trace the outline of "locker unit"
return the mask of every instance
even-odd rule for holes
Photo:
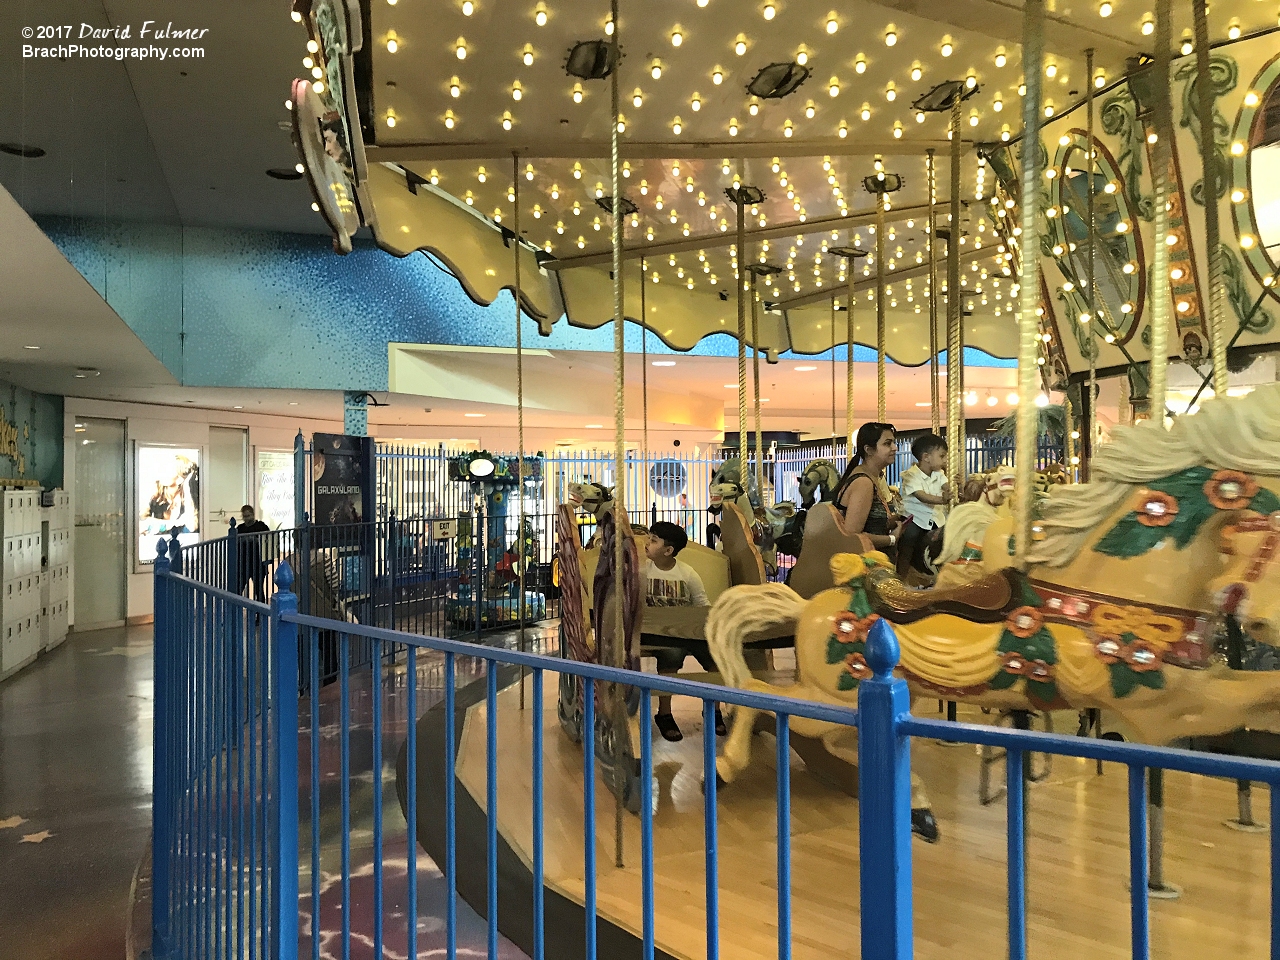
[[[35,659],[42,648],[43,576],[43,542],[41,512],[41,495],[39,490],[23,488],[2,490],[3,508],[0,512],[0,544],[3,548],[3,564],[0,576],[0,679],[7,677]]]
[[[40,612],[40,646],[42,650],[51,650],[65,639],[68,631],[73,527],[68,494],[60,489],[45,494],[41,522],[43,543]]]

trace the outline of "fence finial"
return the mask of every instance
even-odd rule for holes
[[[277,568],[274,577],[274,581],[277,587],[280,592],[290,592],[295,580],[294,573],[288,560],[281,562]]]
[[[168,551],[168,547],[164,537],[159,537],[157,545],[157,563],[164,563],[167,568],[168,562],[167,557]]]
[[[877,680],[888,680],[899,660],[900,647],[895,634],[888,621],[883,618],[878,618],[870,629],[866,645],[866,660]]]

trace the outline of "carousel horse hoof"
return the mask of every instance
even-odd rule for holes
[[[1113,731],[1108,731],[1101,735],[1100,739],[1121,742],[1125,742],[1125,737],[1120,733]]]
[[[911,811],[911,818],[912,832],[921,837],[926,843],[937,843],[940,838],[940,832],[938,824],[930,808],[918,808]]]

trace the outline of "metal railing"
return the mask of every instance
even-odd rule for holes
[[[1273,823],[1280,822],[1280,764],[1155,747],[912,717],[907,684],[892,675],[899,653],[892,627],[880,619],[867,638],[866,659],[872,675],[857,687],[857,710],[328,619],[299,613],[291,569],[281,564],[270,607],[191,580],[162,553],[156,565],[156,688],[154,941],[158,960],[207,956],[281,960],[320,956],[321,877],[338,878],[341,924],[336,948],[348,956],[352,940],[353,729],[371,745],[372,886],[374,956],[392,950],[418,956],[418,756],[423,748],[442,751],[445,771],[456,769],[456,658],[472,658],[484,667],[485,821],[484,923],[489,958],[498,952],[498,673],[503,665],[531,672],[531,754],[519,759],[532,787],[532,958],[546,958],[543,705],[548,673],[582,678],[584,731],[595,730],[596,689],[615,684],[638,692],[642,956],[655,956],[652,696],[674,694],[701,700],[704,791],[706,956],[720,955],[714,701],[767,711],[777,715],[776,821],[777,956],[790,958],[792,913],[789,732],[793,717],[858,728],[861,957],[865,960],[905,960],[913,954],[910,740],[919,737],[1004,748],[1007,762],[1008,957],[1025,960],[1027,935],[1024,760],[1033,752],[1114,762],[1127,766],[1132,958],[1149,958],[1147,771],[1168,770],[1270,784]],[[403,928],[387,929],[382,775],[387,689],[394,685],[404,729],[404,802],[407,842]],[[583,737],[584,957],[595,960],[597,949],[596,739]],[[431,787],[442,791],[445,955],[458,956],[458,808],[454,775]],[[443,659],[443,732],[440,744],[418,743],[419,667],[426,657]],[[319,656],[327,635],[337,637],[338,722],[322,724]],[[310,881],[310,935],[299,935],[299,876]],[[1280,960],[1280,911],[1272,879],[1271,958]],[[321,829],[337,832],[340,853],[322,864]],[[337,738],[336,792],[320,778]],[[374,651],[364,668],[353,665],[355,649]],[[1270,853],[1273,879],[1280,855],[1274,833]],[[353,723],[357,699],[368,707]],[[296,677],[309,676],[300,693]]]

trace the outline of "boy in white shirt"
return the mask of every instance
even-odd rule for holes
[[[948,448],[945,440],[933,434],[927,434],[916,439],[912,445],[912,453],[917,462],[902,474],[899,487],[901,499],[909,518],[903,527],[898,547],[897,570],[900,577],[905,577],[913,565],[920,571],[928,571],[923,556],[930,532],[945,525],[943,506],[950,502],[951,488],[944,470]]]
[[[688,536],[682,528],[673,523],[662,521],[652,525],[646,545],[644,571],[646,586],[645,601],[647,606],[710,606],[702,580],[696,570],[676,557],[688,542]],[[674,742],[682,739],[682,734],[671,712],[671,696],[660,696],[654,723],[665,739]],[[679,671],[688,653],[684,648],[673,646],[652,649],[658,663],[658,673],[671,675]],[[702,663],[705,668],[715,670],[714,664]]]

